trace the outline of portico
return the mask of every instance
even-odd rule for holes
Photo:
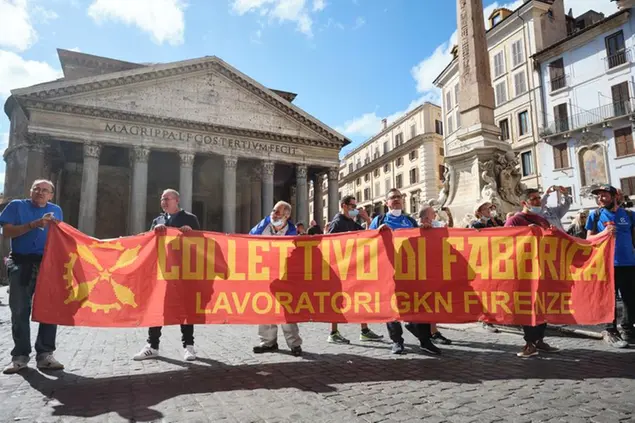
[[[295,94],[267,89],[216,57],[209,57],[174,63],[146,66],[59,49],[64,79],[13,91],[4,108],[11,121],[10,141],[6,154],[5,201],[24,196],[32,180],[39,177],[50,178],[57,184],[56,202],[62,206],[66,221],[86,233],[100,238],[121,236],[147,230],[151,220],[159,211],[159,197],[164,188],[174,188],[180,191],[182,207],[195,213],[204,229],[232,233],[245,233],[280,200],[291,201],[295,191],[296,219],[306,223],[308,219],[308,181],[323,173],[337,175],[339,150],[350,141],[291,103]],[[329,214],[336,214],[338,199],[337,180],[329,178]]]

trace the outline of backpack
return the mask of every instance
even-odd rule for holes
[[[419,227],[419,225],[416,220],[409,215],[406,214],[405,216],[407,217],[412,224],[413,226],[413,228],[415,228]],[[380,215],[378,220],[377,223],[377,227],[381,226],[385,220],[386,214],[381,214],[383,215]]]
[[[598,226],[601,214],[601,213],[604,208],[600,208],[593,211],[591,216],[592,220],[592,228],[591,230],[596,233],[598,233]],[[633,214],[631,210],[625,209],[624,209],[626,212],[628,216],[631,223],[631,229],[635,224],[633,220]],[[635,244],[635,239],[633,241]]]

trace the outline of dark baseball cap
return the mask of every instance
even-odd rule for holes
[[[617,195],[617,189],[612,186],[608,184],[603,184],[605,185],[600,185],[599,187],[592,190],[591,192],[594,196],[595,195],[599,194],[599,192],[604,191],[608,192],[613,195]]]

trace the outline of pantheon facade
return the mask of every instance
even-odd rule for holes
[[[244,233],[270,211],[275,201],[284,200],[293,203],[295,220],[306,222],[309,216],[308,193],[311,181],[318,191],[327,187],[328,214],[333,216],[338,208],[339,151],[349,140],[293,104],[296,94],[267,88],[215,56],[163,64],[138,64],[66,50],[57,50],[64,75],[60,79],[12,91],[4,109],[11,121],[9,145],[4,155],[6,163],[4,202],[27,196],[32,181],[38,178],[51,179],[57,186],[55,202],[63,208],[66,222],[96,238],[109,238],[144,232],[160,210],[160,195],[165,188],[179,189],[182,207],[195,213],[204,229],[228,233]],[[323,210],[322,194],[314,196],[314,210]],[[315,216],[320,221],[327,216]]]

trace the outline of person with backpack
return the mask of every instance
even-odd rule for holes
[[[614,274],[615,290],[620,292],[623,304],[623,309],[621,325],[623,332],[621,336],[618,330],[616,319],[607,324],[602,334],[606,343],[615,348],[625,348],[630,344],[635,343],[635,332],[633,326],[635,322],[635,221],[632,211],[619,207],[617,189],[609,185],[603,185],[593,190],[591,194],[596,195],[600,208],[590,213],[586,223],[587,239],[591,240],[606,232],[615,233]]]
[[[403,213],[402,194],[398,189],[394,188],[388,191],[386,198],[386,205],[389,209],[386,214],[377,216],[369,225],[369,229],[380,229],[387,228],[391,230],[414,228],[418,227],[417,221],[412,217]],[[431,340],[431,328],[429,323],[408,323],[404,326],[420,341],[420,347],[422,351],[434,355],[440,355],[441,351]],[[398,321],[387,323],[388,332],[393,343],[391,350],[393,354],[405,354],[402,324]]]

